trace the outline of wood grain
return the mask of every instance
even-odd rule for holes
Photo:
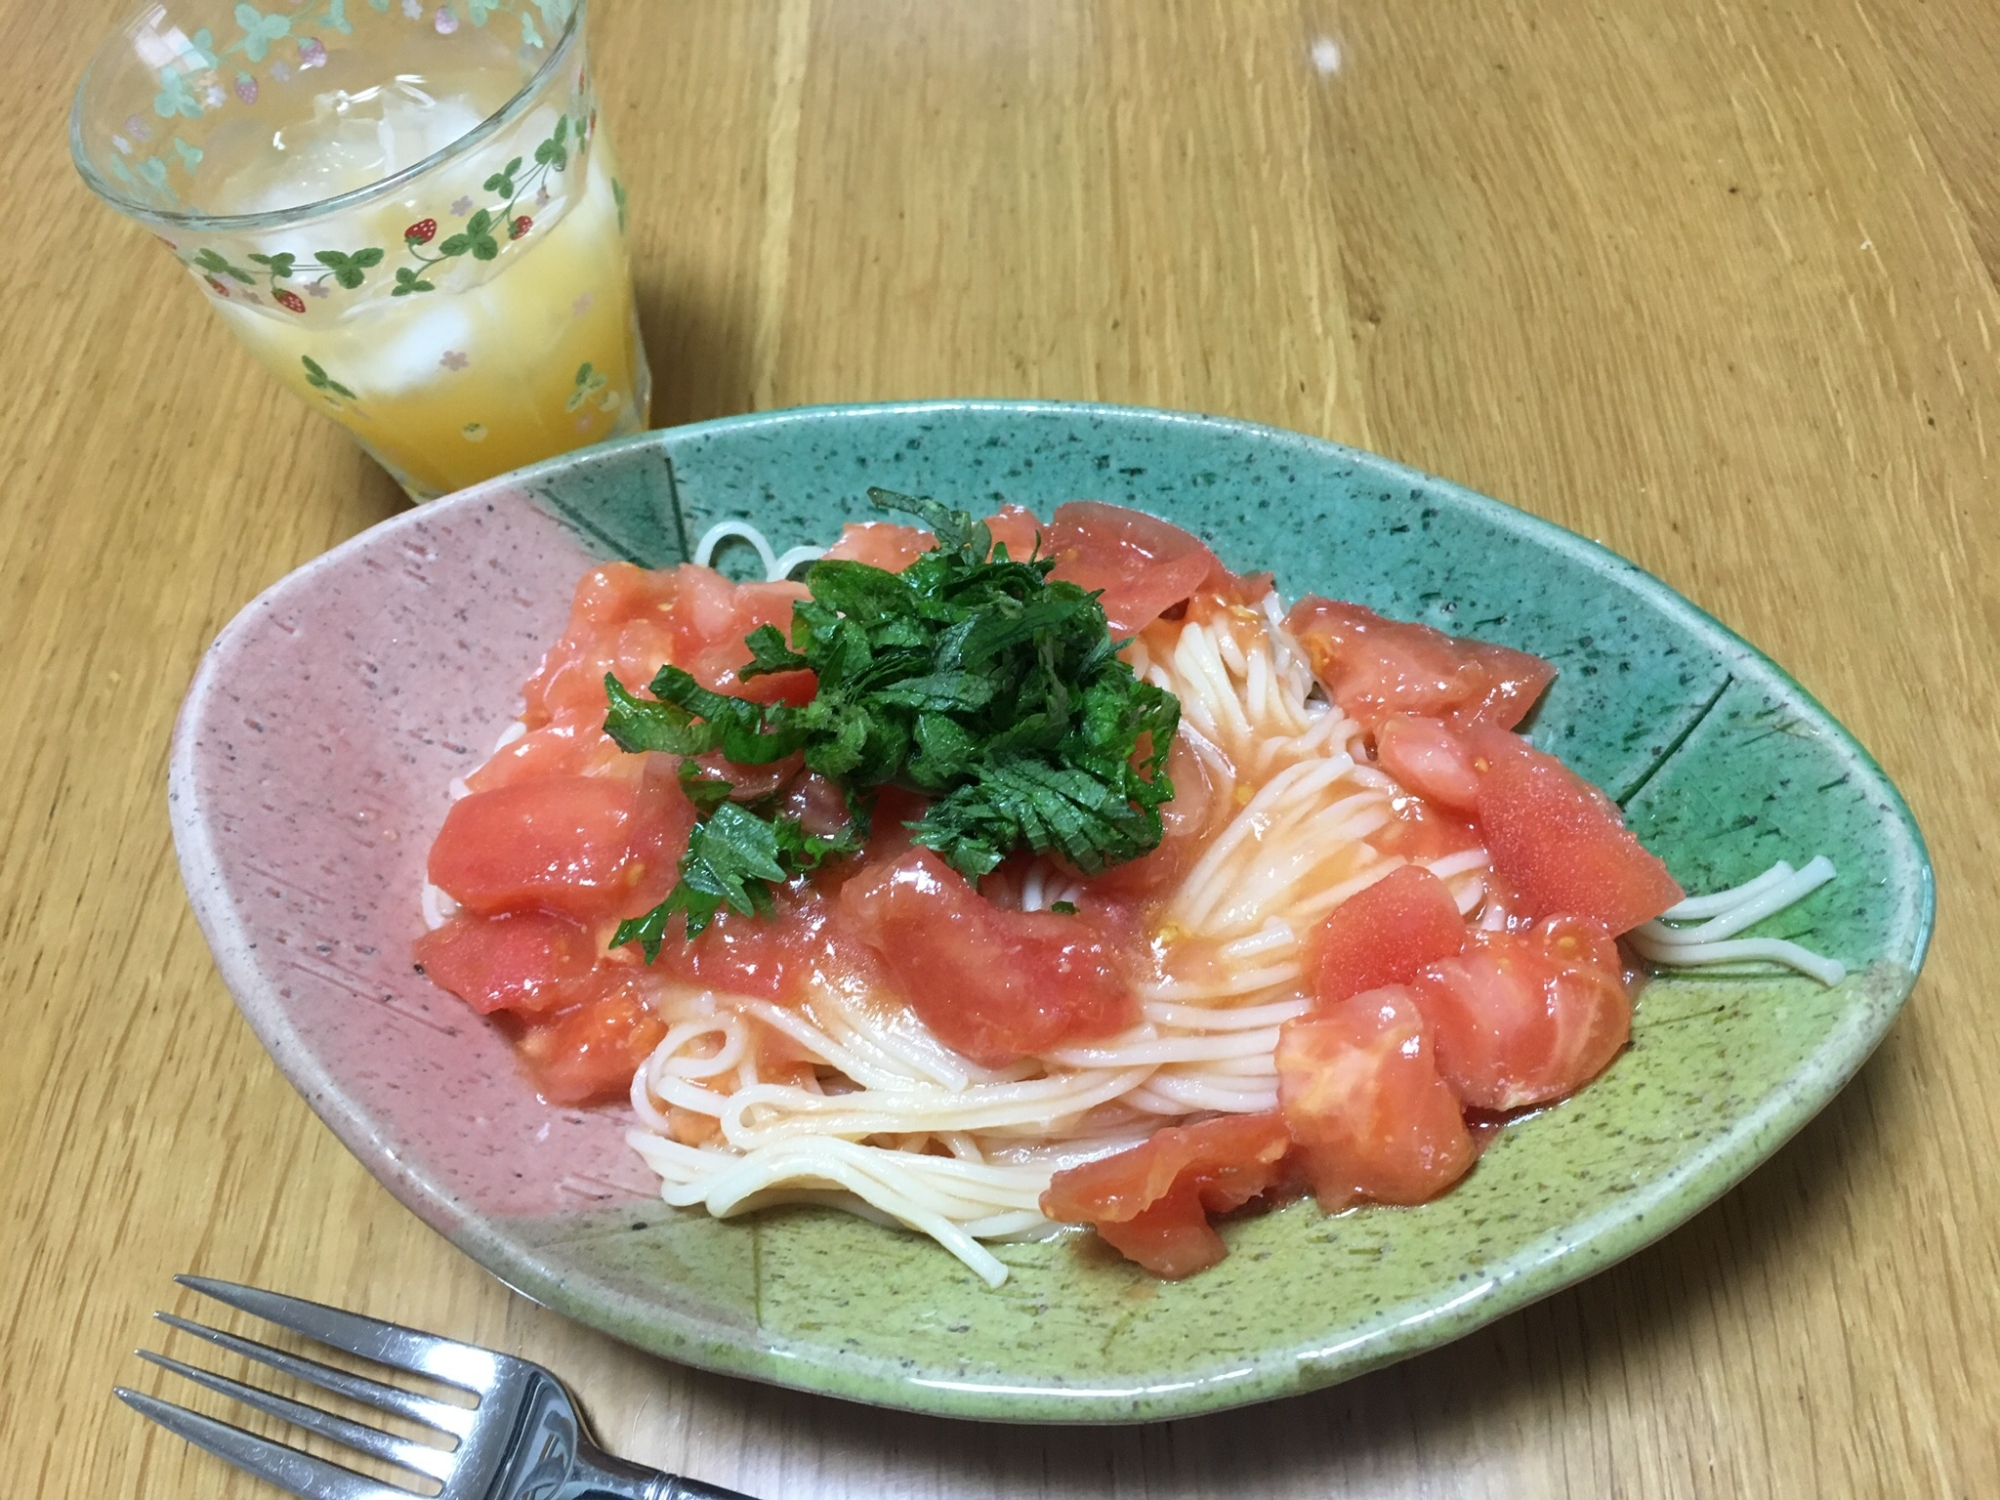
[[[2000,1485],[1999,1107],[1983,1085],[2000,1067],[2000,950],[1982,936],[2000,843],[2000,544],[1989,487],[2000,424],[2000,190],[1993,187],[2000,63],[1987,8],[1964,0],[1871,0],[1779,7],[1694,0],[1602,7],[1571,0],[1235,0],[1229,7],[1167,0],[605,0],[594,24],[607,107],[631,187],[638,280],[663,423],[808,401],[970,394],[1076,397],[1221,411],[1378,448],[1603,538],[1766,647],[1855,730],[1909,795],[1937,858],[1941,919],[1932,960],[1903,1019],[1851,1088],[1743,1187],[1658,1247],[1457,1345],[1319,1395],[1198,1421],[1116,1431],[1017,1430],[895,1416],[691,1372],[636,1355],[516,1299],[399,1209],[311,1117],[236,1019],[180,894],[163,810],[164,753],[175,707],[205,642],[260,587],[401,504],[390,481],[260,373],[144,235],[94,202],[71,173],[60,129],[70,86],[119,5],[0,0],[11,251],[0,497],[0,831],[1,1310],[10,1399],[0,1406],[0,1469],[32,1495],[255,1496],[259,1491],[109,1401],[177,1269],[252,1279],[524,1352],[566,1373],[621,1450],[776,1500],[799,1497],[1991,1495]]]

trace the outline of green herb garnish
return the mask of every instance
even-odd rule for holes
[[[911,834],[972,880],[1018,849],[1057,854],[1081,872],[1092,874],[1155,849],[1163,835],[1159,807],[1174,795],[1163,768],[1180,716],[1174,696],[1136,678],[1118,654],[1096,595],[1049,576],[1055,564],[1038,556],[1016,561],[969,512],[872,488],[876,508],[914,513],[932,529],[936,543],[900,574],[851,561],[821,561],[806,576],[811,598],[795,603],[790,642],[775,627],[763,626],[745,638],[753,657],[742,678],[807,668],[817,675],[817,694],[806,706],[767,705],[709,691],[678,666],[662,666],[643,700],[607,675],[607,732],[622,749],[680,755],[682,783],[700,814],[675,888],[658,908],[619,927],[612,946],[639,940],[650,963],[677,916],[694,938],[725,905],[750,916],[771,910],[773,888],[865,843],[876,789],[896,785],[934,798]],[[726,780],[704,774],[693,758],[716,753],[739,765],[764,765],[802,751],[805,766],[845,791],[851,822],[833,838],[810,835],[781,810],[777,794],[737,803]]]

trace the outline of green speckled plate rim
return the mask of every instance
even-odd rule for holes
[[[517,1290],[546,1306],[652,1352],[711,1369],[847,1399],[939,1415],[1019,1422],[1129,1422],[1184,1417],[1308,1391],[1350,1378],[1462,1336],[1636,1253],[1717,1200],[1801,1128],[1859,1070],[1897,1015],[1924,960],[1936,914],[1933,877],[1923,838],[1903,799],[1865,749],[1796,680],[1717,620],[1652,576],[1595,542],[1475,492],[1383,458],[1304,435],[1208,415],[1082,403],[975,400],[818,406],[728,418],[640,435],[536,465],[493,483],[526,490],[603,549],[631,550],[616,531],[550,498],[542,483],[613,452],[653,448],[665,454],[668,486],[675,449],[703,437],[867,417],[1040,416],[1178,425],[1295,450],[1303,459],[1361,470],[1388,485],[1423,490],[1640,595],[1723,654],[1757,664],[1804,711],[1881,798],[1888,836],[1914,864],[1915,910],[1899,928],[1903,951],[1850,978],[1839,992],[1849,998],[1841,1018],[1801,1067],[1709,1145],[1644,1187],[1484,1268],[1483,1282],[1413,1312],[1403,1303],[1356,1323],[1333,1343],[1268,1349],[1175,1380],[1026,1382],[925,1373],[908,1362],[858,1356],[825,1345],[773,1339],[746,1343],[737,1330],[687,1317],[618,1288],[561,1274],[507,1221],[460,1220],[453,1241]],[[655,513],[652,524],[678,524],[678,514]]]

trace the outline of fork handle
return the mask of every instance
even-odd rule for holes
[[[599,1451],[589,1449],[579,1454],[573,1483],[581,1481],[581,1488],[566,1493],[575,1494],[577,1500],[683,1500],[753,1500],[738,1492],[641,1466]]]

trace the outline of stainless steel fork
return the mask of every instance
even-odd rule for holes
[[[225,1396],[346,1447],[442,1484],[439,1500],[749,1500],[739,1493],[660,1473],[608,1455],[594,1445],[571,1398],[553,1373],[532,1362],[280,1294],[205,1278],[182,1276],[175,1279],[188,1288],[332,1348],[466,1391],[478,1399],[471,1407],[437,1400],[162,1312],[161,1322],[295,1378],[382,1412],[423,1425],[450,1440],[445,1447],[412,1441],[146,1350],[140,1357]],[[381,1482],[301,1451],[122,1386],[114,1394],[154,1422],[259,1478],[308,1500],[408,1500],[419,1491]]]

